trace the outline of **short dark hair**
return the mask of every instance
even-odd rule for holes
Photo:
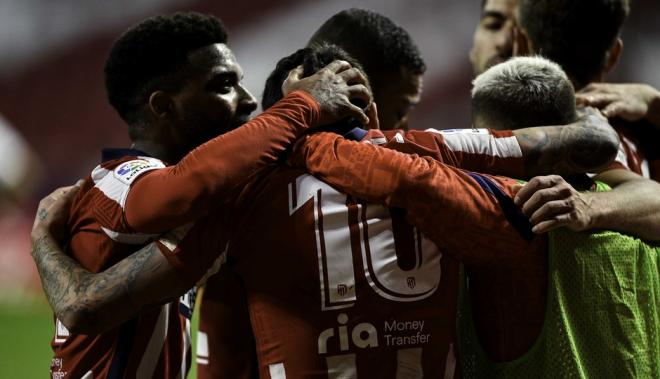
[[[585,86],[601,73],[606,63],[607,53],[614,43],[629,12],[629,0],[519,0],[519,23],[525,31],[536,49],[536,53],[546,57],[560,64],[578,88]]]
[[[356,68],[364,72],[361,65],[345,51],[337,46],[329,44],[322,44],[297,50],[292,54],[283,58],[276,64],[276,68],[272,71],[266,81],[262,99],[262,109],[266,110],[269,108],[283,97],[282,86],[288,75],[291,70],[301,65],[303,66],[303,72],[302,77],[306,77],[312,75],[335,60],[342,60],[346,61]]]
[[[482,122],[488,127],[496,129],[515,129],[526,127],[549,125],[562,125],[573,122],[577,118],[574,89],[566,74],[557,64],[541,57],[516,57],[492,67],[474,79],[472,93],[472,111],[474,120]]]
[[[187,61],[188,52],[217,43],[227,44],[227,32],[221,21],[216,17],[193,12],[154,16],[147,19],[130,28],[116,40],[107,58],[104,73],[107,94],[109,101],[121,117],[130,125],[140,119],[139,109],[153,88],[177,89],[185,79],[185,70],[181,72]]]
[[[339,12],[325,22],[310,39],[308,46],[321,43],[327,43],[339,46],[358,60],[363,66],[368,74],[372,76],[377,72],[398,70],[400,67],[404,67],[414,74],[420,75],[425,72],[426,66],[416,45],[406,30],[395,24],[392,20],[385,16],[369,10],[353,8]]]

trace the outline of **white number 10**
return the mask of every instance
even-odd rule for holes
[[[302,206],[312,199],[314,203],[314,219],[321,288],[322,310],[340,309],[352,306],[356,300],[355,283],[355,273],[351,246],[352,234],[358,233],[360,255],[362,262],[361,271],[372,289],[382,297],[393,301],[408,302],[421,300],[431,295],[437,290],[441,275],[441,254],[435,245],[415,230],[413,234],[413,242],[409,244],[415,253],[415,261],[413,267],[407,270],[402,269],[398,263],[391,217],[388,209],[378,205],[367,205],[356,204],[351,206],[357,207],[358,225],[349,225],[349,207],[346,195],[340,193],[325,183],[309,175],[302,175],[289,185],[289,215],[293,214]]]

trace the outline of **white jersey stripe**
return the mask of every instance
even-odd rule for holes
[[[183,338],[184,339],[183,344],[182,358],[180,376],[182,378],[186,378],[187,370],[187,361],[186,357],[191,348],[191,329],[190,320],[186,318],[184,322],[185,322],[185,330]],[[194,307],[194,303],[190,306]]]
[[[357,373],[356,354],[344,354],[341,355],[326,357],[326,362],[328,370],[328,379],[353,379],[357,378]]]
[[[473,154],[481,154],[505,158],[518,158],[522,157],[522,152],[518,143],[516,137],[495,137],[486,129],[460,129],[444,130],[428,129],[425,131],[440,134],[444,137],[445,142],[451,150]]]
[[[167,331],[169,324],[169,318],[170,306],[173,305],[169,303],[162,306],[161,311],[146,349],[136,373],[136,378],[149,378],[153,377],[153,374],[163,349],[164,343],[167,337]]]
[[[95,181],[95,187],[99,189],[105,196],[119,204],[123,211],[130,186],[115,178],[110,172],[109,174],[97,181]]]
[[[270,378],[273,379],[286,379],[286,375],[284,365],[283,363],[279,363],[275,364],[270,364],[269,366],[269,370]]]
[[[112,171],[106,169],[101,166],[97,166],[93,171],[91,176],[97,188],[103,192],[108,198],[116,202],[124,209],[125,204],[131,184],[140,176],[147,172],[165,167],[161,160],[147,157],[139,157],[139,159],[128,161],[120,164]]]
[[[197,364],[208,364],[209,353],[208,338],[207,333],[206,333],[198,329],[197,340]]]
[[[157,234],[130,233],[122,233],[113,231],[104,227],[101,227],[102,231],[109,237],[114,241],[121,243],[127,244],[138,245],[144,244],[149,241],[149,240],[158,236]]]

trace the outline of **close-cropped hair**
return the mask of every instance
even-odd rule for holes
[[[601,73],[607,61],[608,52],[620,34],[621,29],[630,9],[628,0],[519,0],[519,24],[525,31],[534,46],[536,53],[556,62],[565,70],[576,86],[580,88],[592,81]]]
[[[354,57],[362,64],[367,74],[373,75],[378,72],[391,72],[396,71],[403,67],[413,74],[420,75],[425,72],[426,66],[418,48],[406,30],[397,25],[389,18],[378,13],[368,10],[353,8],[339,12],[325,22],[310,39],[308,46],[324,43],[337,45]]]
[[[302,64],[303,70],[302,78],[310,76],[326,66],[335,60],[343,60],[348,62],[353,68],[357,68],[364,73],[362,66],[350,55],[345,51],[339,47],[331,44],[321,44],[297,50],[292,54],[283,58],[276,64],[276,68],[272,71],[266,81],[262,99],[262,109],[266,110],[269,108],[283,97],[282,86],[290,71]]]
[[[181,86],[187,75],[186,66],[189,53],[200,48],[218,43],[227,44],[227,32],[222,22],[216,17],[193,12],[187,12],[151,17],[130,28],[117,39],[112,47],[106,62],[104,71],[107,94],[109,101],[121,117],[130,125],[140,120],[140,109],[154,89],[175,90]]]
[[[478,121],[480,127],[484,126],[496,129],[516,129],[524,127],[547,125],[561,125],[574,122],[576,118],[576,110],[574,89],[565,72],[555,63],[540,57],[516,57],[492,67],[474,79],[472,91],[472,108],[473,120]]]

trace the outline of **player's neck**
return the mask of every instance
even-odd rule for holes
[[[163,161],[171,164],[176,163],[179,159],[179,157],[169,151],[166,147],[161,144],[151,141],[137,140],[132,142],[131,148],[134,149],[139,150],[147,154],[148,156],[159,159]]]

